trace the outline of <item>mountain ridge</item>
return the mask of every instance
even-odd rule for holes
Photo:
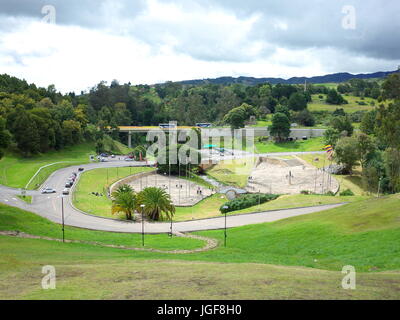
[[[346,82],[352,79],[366,79],[383,78],[394,73],[399,72],[399,70],[394,71],[382,71],[371,73],[352,74],[347,72],[329,74],[321,76],[307,77],[293,77],[288,79],[269,77],[262,78],[239,76],[241,77],[235,77],[227,76],[215,78],[200,79],[177,81],[174,82],[185,85],[221,84],[225,85],[234,84],[256,85],[264,83],[279,84],[277,83],[286,84],[304,84],[305,82],[313,84],[334,83]]]

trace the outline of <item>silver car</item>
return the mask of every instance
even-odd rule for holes
[[[55,190],[51,188],[45,188],[40,192],[43,194],[49,194],[56,193],[56,190]]]

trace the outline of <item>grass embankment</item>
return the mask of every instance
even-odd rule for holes
[[[62,238],[61,226],[54,223],[48,220],[31,213],[15,208],[0,204],[0,231],[20,231],[32,235],[48,237],[58,239]],[[128,247],[134,247],[138,248],[142,247],[141,234],[110,233],[110,232],[94,231],[65,226],[65,238],[71,240],[98,242],[99,244],[116,245],[122,245]],[[182,238],[175,237],[170,238],[166,235],[146,235],[145,248],[151,248],[163,250],[189,249],[201,248],[205,242],[194,239]]]
[[[211,177],[225,185],[234,186],[241,188],[243,188],[247,185],[248,179],[255,164],[256,158],[244,158],[242,159],[224,160],[207,170],[207,174]]]
[[[220,248],[216,251],[201,254],[202,259],[211,259],[222,262],[244,262],[267,263],[285,265],[297,265],[330,270],[338,270],[347,265],[353,265],[359,271],[371,271],[398,270],[400,266],[400,194],[379,199],[375,198],[356,202],[334,209],[322,212],[300,216],[267,224],[253,225],[229,230],[228,237],[228,248]],[[223,241],[223,231],[209,231],[198,233],[206,236],[213,237]]]
[[[400,273],[400,266],[400,213],[398,207],[400,195],[353,203],[333,210],[286,219],[278,222],[249,226],[228,230],[228,246],[197,254],[179,255],[128,251],[82,244],[65,244],[41,240],[22,239],[0,236],[0,298],[7,299],[203,299],[399,299]],[[51,234],[60,230],[53,225],[44,225],[27,217],[23,211],[3,206],[4,210],[0,210],[0,225],[2,229],[20,229],[24,231]],[[57,290],[42,290],[40,286],[42,277],[41,268],[49,264],[56,267],[57,277]],[[357,272],[357,290],[343,290],[340,285],[344,275],[340,271],[344,265],[353,265]],[[200,232],[200,234],[217,238],[222,241],[223,231]],[[85,233],[90,240],[99,239],[94,236],[106,233],[77,230]],[[171,240],[163,236],[159,236],[162,242]],[[72,228],[67,228],[67,236],[72,234]],[[132,234],[125,239],[131,241]],[[327,269],[332,271],[319,270],[314,268]]]
[[[90,162],[89,157],[91,155],[96,155],[94,143],[84,143],[75,146],[67,147],[59,151],[53,151],[30,158],[24,158],[16,154],[7,153],[0,161],[0,184],[16,188],[24,188],[37,171],[44,166],[55,163],[55,164],[45,168],[35,177],[28,187],[28,189],[34,189],[38,187],[47,179],[50,174],[59,169],[74,165],[88,163]],[[128,153],[129,149],[122,144],[111,139],[106,139],[107,143],[107,148],[109,148],[117,153]]]
[[[128,176],[143,172],[155,171],[153,168],[141,167],[125,167],[121,168],[105,168],[92,170],[85,172],[82,174],[74,191],[73,198],[73,204],[79,209],[85,212],[98,216],[118,218],[125,218],[122,213],[115,216],[111,215],[111,211],[112,201],[107,196],[107,188],[119,180]],[[101,194],[103,196],[96,196],[92,194],[92,192]]]

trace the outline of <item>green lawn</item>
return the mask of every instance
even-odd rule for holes
[[[121,168],[108,168],[91,170],[83,173],[80,178],[73,194],[73,204],[79,209],[85,212],[98,216],[119,218],[123,219],[124,215],[123,214],[112,216],[111,213],[111,208],[112,202],[107,196],[107,188],[115,182],[128,176],[143,172],[155,171],[153,168],[141,167],[125,167]],[[92,194],[93,191],[103,195],[99,197]]]
[[[228,246],[200,253],[182,255],[103,248],[85,244],[65,244],[41,240],[22,239],[0,236],[0,298],[5,299],[399,299],[400,273],[400,214],[398,207],[400,195],[357,202],[335,209],[274,222],[237,228],[228,230]],[[17,209],[0,205],[0,230],[17,229],[26,232],[55,237],[60,236],[60,227]],[[137,236],[99,232],[67,228],[67,237],[108,243],[125,244],[129,241],[132,246],[140,242]],[[40,268],[45,265],[54,265],[57,272],[57,290],[41,290],[40,283],[43,275]],[[355,266],[357,273],[357,290],[343,290],[340,286],[343,276],[340,271],[345,264]],[[180,246],[190,246],[187,239],[169,239],[165,235],[145,237],[156,245],[164,248],[171,241],[181,240]],[[223,240],[223,230],[198,233]]]
[[[32,213],[8,206],[0,204],[0,231],[18,231],[33,235],[49,237],[61,240],[62,236],[61,226]],[[65,226],[65,239],[74,240],[95,242],[102,244],[120,245],[139,248],[142,247],[141,234],[110,233],[110,232],[95,231]],[[200,240],[176,237],[170,238],[164,234],[162,235],[146,235],[145,240],[145,248],[151,248],[163,250],[188,249],[200,248],[204,246],[204,242]]]
[[[0,160],[0,184],[16,188],[24,188],[29,181],[40,168],[46,165],[61,162],[47,167],[40,171],[40,172],[27,188],[30,189],[35,189],[43,183],[47,179],[50,174],[59,169],[73,165],[88,163],[90,162],[89,155],[96,155],[94,144],[92,143],[84,143],[74,146],[65,148],[59,151],[53,151],[30,158],[24,158],[19,155],[8,153]],[[106,139],[107,147],[115,151],[115,153],[128,153],[129,149],[122,144],[111,139]]]
[[[202,255],[194,255],[199,259],[208,259],[223,262],[249,262],[311,267],[320,269],[339,270],[346,265],[352,265],[359,271],[373,271],[400,270],[400,194],[378,199],[374,198],[363,201],[358,201],[338,208],[316,213],[300,216],[271,223],[241,227],[229,230],[228,237],[228,248],[220,248],[215,251],[202,253]],[[223,240],[223,232],[219,231],[200,232],[199,234]]]
[[[205,199],[192,207],[176,207],[176,212],[174,216],[174,221],[183,221],[195,219],[201,219],[220,216],[221,212],[218,210],[222,205],[228,201],[225,195],[219,194],[215,194],[210,197]]]
[[[312,138],[304,141],[302,140],[292,141],[294,142],[275,143],[271,141],[265,142],[256,142],[255,145],[257,153],[267,153],[290,152],[299,152],[318,151],[322,151],[323,146],[325,145],[323,141],[323,137],[319,137],[317,138]]]

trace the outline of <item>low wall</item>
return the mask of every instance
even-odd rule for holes
[[[113,184],[109,189],[110,194],[112,194],[114,190],[115,189],[119,187],[121,185],[128,184],[135,180],[148,176],[154,175],[157,171],[158,170],[154,170],[152,171],[139,173],[134,175],[129,176],[118,181]]]

